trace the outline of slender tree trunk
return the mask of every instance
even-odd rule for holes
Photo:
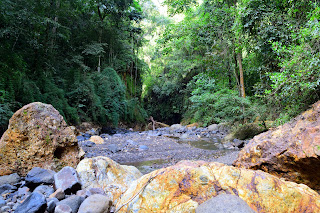
[[[237,59],[236,53],[234,47],[233,50],[233,54],[235,66],[234,69],[234,74],[236,81],[239,93],[240,97],[241,96],[241,92],[240,83],[239,77],[237,71],[238,64]]]
[[[232,87],[232,81],[231,76],[231,74],[232,76],[231,71],[232,73],[229,60],[229,57],[227,57],[227,68],[228,82],[228,86],[230,90]]]
[[[237,55],[239,67],[240,79],[240,87],[241,95],[244,99],[246,97],[245,93],[244,80],[243,73],[242,60],[242,56],[240,51]]]
[[[98,64],[97,71],[100,72],[101,70],[101,56],[99,53],[98,60]],[[100,28],[99,37],[99,42],[101,45],[102,41],[102,29],[101,29]],[[101,24],[103,24],[102,22]],[[102,25],[101,27],[102,28]]]

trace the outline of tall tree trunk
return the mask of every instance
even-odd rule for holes
[[[239,77],[237,71],[237,69],[238,65],[236,52],[234,48],[233,49],[233,54],[235,66],[234,69],[234,74],[236,81],[239,93],[240,97],[241,96],[241,92],[240,83]]]
[[[98,64],[97,71],[100,72],[101,70],[101,54],[99,54],[98,59]],[[99,42],[101,45],[102,42],[102,25],[99,33]],[[103,23],[102,24],[103,20],[102,19],[101,26]]]
[[[242,54],[240,51],[237,55],[239,67],[240,79],[240,87],[241,95],[244,99],[246,97],[245,93],[244,80],[243,74],[242,59]]]

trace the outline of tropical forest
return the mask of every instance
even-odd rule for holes
[[[23,0],[0,0],[0,213],[135,213],[139,212],[204,213],[286,213],[320,213],[320,1],[315,0]]]
[[[252,122],[257,119],[261,121],[275,121],[274,125],[282,124],[306,109],[319,99],[320,91],[319,19],[320,11],[318,1],[215,0],[211,1],[179,0],[154,1],[148,0],[70,0],[66,1],[52,0],[28,1],[2,0],[0,4],[1,13],[0,18],[0,125],[2,132],[7,128],[9,118],[16,110],[29,103],[37,101],[52,104],[63,116],[69,124],[75,125],[85,121],[114,126],[124,123],[128,125],[147,122],[149,115],[158,121],[168,124],[181,123],[188,124],[197,122],[202,126],[218,123],[229,122],[238,125]]]

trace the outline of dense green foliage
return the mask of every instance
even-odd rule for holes
[[[184,122],[185,123],[198,122],[204,125],[223,122],[240,123],[250,122],[259,117],[260,121],[277,120],[277,125],[285,122],[318,100],[320,95],[320,29],[320,10],[318,1],[216,0],[165,0],[161,2],[168,7],[168,13],[164,15],[156,1],[144,0],[41,0],[37,1],[25,0],[1,0],[0,5],[0,96],[0,130],[5,128],[9,118],[15,110],[28,103],[38,101],[49,103],[59,110],[69,123],[76,124],[82,121],[92,121],[103,125],[144,121],[148,114],[159,121],[170,123]]]
[[[151,72],[145,76],[145,100],[149,105],[149,112],[157,119],[171,122],[173,117],[182,117],[185,123],[197,122],[207,125],[211,123],[230,122],[249,122],[254,120],[258,117],[262,120],[278,120],[277,124],[281,124],[307,108],[320,98],[319,46],[320,26],[319,5],[318,1],[290,1],[240,0],[236,1],[220,0],[204,0],[201,4],[191,1],[183,1],[167,0],[168,11],[173,15],[180,13],[185,18],[177,22],[174,17],[166,26],[158,40],[150,61]],[[240,65],[242,65],[245,90],[247,98],[240,97],[241,76]]]
[[[2,0],[0,5],[0,126],[4,129],[13,111],[30,102],[39,101],[52,104],[66,119],[69,123],[76,124],[81,121],[92,121],[104,125],[112,123],[116,126],[119,121],[132,122],[145,119],[146,115],[140,104],[141,90],[141,73],[146,65],[137,57],[137,52],[141,44],[141,29],[137,27],[142,17],[141,6],[134,0],[64,0],[42,0],[38,1],[24,0]]]

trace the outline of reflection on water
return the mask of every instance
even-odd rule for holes
[[[161,165],[165,164],[169,162],[167,159],[157,159],[155,160],[141,161],[137,162],[123,163],[126,165],[135,166],[142,174],[146,174],[151,172],[159,168],[159,165]]]
[[[225,155],[231,151],[224,148],[221,142],[221,139],[217,137],[218,138],[204,138],[191,140],[189,139],[182,139],[184,140],[176,138],[173,139],[177,139],[177,143],[183,144],[187,144],[194,147],[207,150],[216,150],[216,152],[212,154],[212,157],[217,158]],[[154,160],[151,160],[135,162],[124,163],[125,165],[129,165],[134,166],[139,169],[139,170],[142,174],[146,174],[163,167],[167,165],[168,165],[169,161],[168,159],[158,159]]]
[[[196,148],[204,149],[209,150],[216,150],[223,149],[223,144],[222,146],[220,138],[205,138],[207,139],[195,140],[186,140],[188,139],[180,140],[176,141],[181,144],[181,143],[186,144],[187,144]]]

